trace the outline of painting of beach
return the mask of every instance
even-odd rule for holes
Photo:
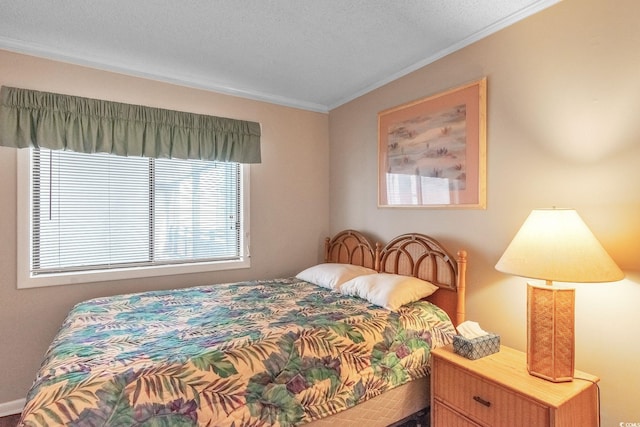
[[[415,117],[403,122],[395,123],[389,127],[387,142],[388,174],[414,175],[420,177],[440,178],[448,181],[451,190],[463,190],[466,186],[466,143],[467,139],[466,124],[466,105],[458,105],[453,107],[427,115]]]
[[[465,85],[381,111],[378,115],[378,206],[383,207],[465,208],[486,209],[486,78]]]

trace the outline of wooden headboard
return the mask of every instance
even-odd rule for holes
[[[347,263],[366,266],[380,272],[411,276],[426,280],[441,288],[427,299],[442,308],[449,316],[456,326],[465,320],[465,300],[467,255],[465,250],[458,251],[455,260],[437,240],[423,234],[415,233],[404,234],[393,239],[383,247],[379,244],[374,245],[360,232],[353,230],[346,230],[337,234],[332,238],[327,238],[325,244],[325,262]]]
[[[346,230],[337,234],[332,238],[326,238],[325,245],[325,262],[350,264],[364,266],[373,269],[378,270],[377,265],[378,256],[380,248],[378,243],[375,248],[366,237],[360,232],[353,230]]]

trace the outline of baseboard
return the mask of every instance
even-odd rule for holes
[[[10,402],[0,403],[0,417],[2,417],[21,413],[23,409],[26,402],[26,399],[20,399]]]

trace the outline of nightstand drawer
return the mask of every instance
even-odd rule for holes
[[[466,418],[458,414],[442,403],[436,400],[431,409],[435,426],[460,427],[482,427],[477,424],[470,421]]]
[[[491,382],[485,380],[441,358],[433,358],[434,367],[432,375],[435,375],[433,392],[435,399],[444,402],[461,414],[481,423],[493,426],[549,426],[549,409],[543,405]]]

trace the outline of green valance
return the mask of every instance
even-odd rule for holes
[[[259,123],[94,99],[8,87],[1,87],[0,92],[0,146],[21,148],[34,147],[90,153],[102,152],[125,156],[142,156],[156,158],[194,159],[248,163],[261,163],[260,140],[261,131]]]

